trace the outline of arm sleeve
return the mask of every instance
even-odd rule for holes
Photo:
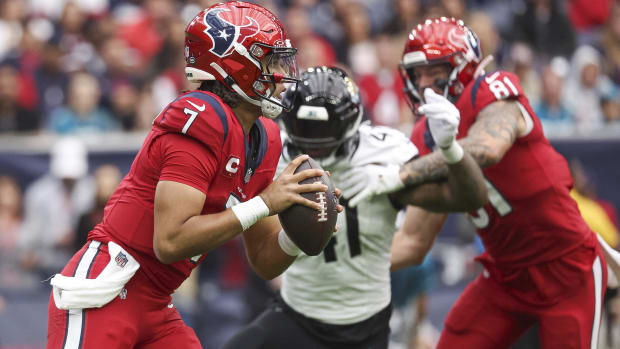
[[[189,137],[178,134],[166,134],[158,138],[159,153],[160,151],[162,162],[159,180],[165,180],[177,182],[185,184],[195,188],[206,194],[207,194],[210,184],[215,175],[217,167],[217,158],[212,149],[197,141]]]

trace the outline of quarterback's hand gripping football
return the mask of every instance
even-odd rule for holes
[[[403,188],[404,184],[401,179],[399,174],[400,166],[392,164],[388,165],[368,165],[358,168],[351,169],[342,176],[340,185],[344,198],[349,200],[349,207],[356,207],[362,201],[377,195],[394,192]]]
[[[321,206],[317,203],[311,200],[305,198],[299,193],[321,191],[325,193],[327,186],[319,182],[308,184],[300,184],[298,183],[308,178],[319,177],[323,174],[323,170],[317,169],[309,169],[294,173],[295,169],[304,161],[308,159],[309,155],[301,155],[291,161],[281,174],[260,194],[261,197],[269,209],[270,215],[279,213],[286,209],[292,205],[297,203],[319,211],[321,210]]]
[[[460,161],[463,156],[463,150],[456,141],[456,137],[460,121],[460,112],[447,98],[434,92],[431,88],[426,88],[424,91],[425,104],[420,107],[419,111],[426,115],[430,132],[435,142],[441,150],[444,157],[447,163],[452,164]]]

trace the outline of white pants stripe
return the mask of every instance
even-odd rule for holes
[[[597,349],[598,343],[598,338],[601,319],[602,295],[602,267],[599,255],[597,256],[593,264],[592,271],[593,269],[594,289],[594,294],[595,300],[594,304],[595,308],[594,318],[593,322],[590,349]]]
[[[63,349],[77,349],[81,348],[84,323],[84,309],[71,309],[67,311],[67,320],[65,336],[63,345]],[[98,253],[101,242],[92,240],[88,247],[82,256],[80,260],[73,276],[80,278],[85,278],[89,275],[90,269],[94,260]]]

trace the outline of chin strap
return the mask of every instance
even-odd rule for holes
[[[263,115],[264,116],[268,118],[273,119],[275,118],[282,113],[283,107],[273,102],[272,100],[273,96],[268,99],[262,99],[261,104],[261,108]]]
[[[272,119],[276,118],[282,111],[283,108],[274,101],[273,97],[268,98],[261,98],[261,102],[248,96],[238,85],[217,63],[214,62],[209,65],[220,74],[224,80],[232,80],[232,83],[229,84],[231,88],[245,100],[253,105],[260,106],[263,116]]]

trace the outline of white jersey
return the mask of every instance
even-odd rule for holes
[[[338,230],[323,252],[317,256],[308,256],[301,253],[295,262],[284,272],[281,293],[284,300],[294,310],[307,316],[329,324],[353,324],[369,318],[387,306],[391,299],[390,276],[390,252],[393,236],[396,230],[395,221],[399,209],[393,206],[387,195],[380,195],[361,203],[355,208],[348,208],[345,201],[340,199],[345,209],[337,218]],[[338,177],[345,170],[371,164],[402,164],[418,154],[417,148],[399,131],[385,127],[375,127],[364,124],[359,129],[359,144],[351,156],[330,170],[334,184],[338,187]],[[284,147],[278,168],[279,174],[290,160],[286,147]],[[286,136],[283,132],[283,144],[286,144]]]

